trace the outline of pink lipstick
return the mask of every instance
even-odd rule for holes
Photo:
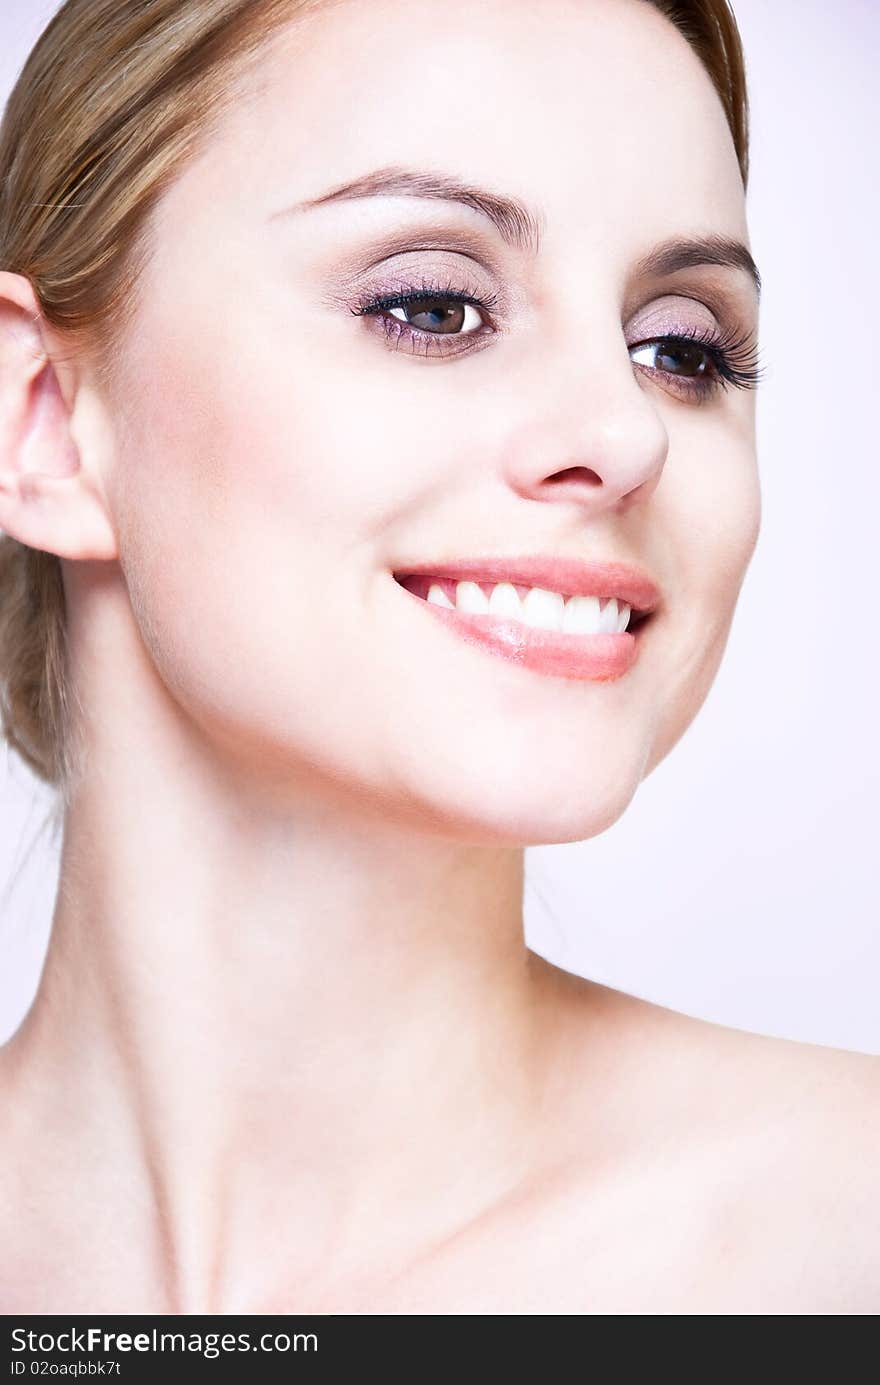
[[[397,582],[441,623],[467,643],[539,673],[569,679],[612,681],[624,675],[638,659],[642,628],[659,603],[659,590],[647,575],[625,563],[588,563],[573,559],[529,556],[525,557],[452,560],[409,566],[394,573]],[[510,614],[455,609],[426,599],[432,586],[439,587],[455,607],[457,581],[477,583],[487,597],[497,583],[510,583],[521,599],[534,586],[562,597],[596,597],[602,603],[611,597],[632,609],[628,629],[585,633],[543,628]]]

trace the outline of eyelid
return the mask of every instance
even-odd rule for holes
[[[757,323],[753,312],[748,311],[740,294],[714,291],[703,285],[691,284],[672,288],[667,285],[647,296],[640,296],[639,304],[626,315],[627,332],[638,319],[638,335],[646,337],[673,334],[684,326],[695,327],[702,331],[722,330],[732,331],[740,335],[757,332]],[[647,323],[642,323],[641,314],[647,310],[648,316]]]
[[[627,331],[646,339],[672,333],[684,326],[709,331],[717,329],[720,325],[717,315],[699,300],[691,298],[687,295],[665,293],[658,298],[650,299],[637,311],[630,316],[626,323]]]
[[[535,276],[553,277],[550,268],[543,270],[535,258],[499,241],[496,230],[476,217],[473,224],[457,215],[455,209],[441,204],[421,204],[410,199],[398,222],[387,225],[387,208],[361,203],[356,224],[334,236],[335,250],[325,263],[326,273],[336,281],[347,280],[349,288],[362,276],[394,257],[410,253],[462,255],[474,261],[501,285],[511,284],[511,308],[522,309],[529,294],[512,287],[518,282],[535,284]],[[711,264],[688,266],[649,280],[628,278],[619,304],[624,322],[651,300],[665,296],[691,297],[712,312],[719,321],[733,317],[743,331],[753,325],[757,300],[740,275]],[[338,297],[330,290],[324,302],[338,304]],[[355,238],[349,251],[344,246],[349,233]],[[348,262],[348,269],[340,269],[340,260]]]
[[[372,264],[411,249],[431,246],[466,255],[483,263],[490,273],[503,273],[506,265],[508,272],[519,257],[515,250],[500,243],[495,229],[481,218],[465,219],[452,208],[436,203],[417,209],[414,203],[392,224],[361,231],[365,251],[373,255]],[[360,267],[370,268],[370,262],[364,261]]]
[[[337,307],[354,294],[386,276],[400,275],[401,281],[408,274],[424,272],[462,275],[476,273],[491,282],[492,291],[499,294],[499,302],[510,303],[515,295],[511,294],[509,284],[513,276],[493,256],[485,254],[476,236],[450,236],[442,231],[417,229],[408,231],[400,230],[395,238],[385,239],[378,245],[373,240],[371,251],[363,258],[354,258],[340,269],[337,255],[335,266],[328,267],[326,287],[321,296],[326,306]],[[383,283],[378,292],[395,291]]]
[[[411,224],[360,232],[361,246],[347,257],[348,265],[340,270],[338,248],[320,297],[324,306],[337,310],[366,288],[365,279],[377,296],[397,291],[393,279],[381,281],[383,273],[400,273],[400,288],[404,286],[409,258],[413,258],[412,272],[423,271],[435,274],[438,263],[458,268],[463,261],[480,275],[489,277],[496,300],[494,309],[496,329],[503,332],[533,312],[535,292],[542,301],[546,292],[535,284],[536,265],[529,263],[527,274],[520,255],[512,248],[498,247],[490,230],[472,227],[436,215]],[[742,334],[755,329],[753,303],[737,281],[720,280],[713,266],[694,266],[635,289],[631,286],[622,320],[628,325],[645,309],[652,311],[651,329],[639,324],[638,331],[646,339],[686,327],[734,329]],[[665,300],[676,300],[677,310],[661,325],[653,325],[653,314]],[[486,293],[481,279],[475,293],[480,297]],[[685,318],[682,300],[692,305]]]

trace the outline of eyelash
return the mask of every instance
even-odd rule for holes
[[[668,334],[631,344],[630,351],[651,345],[664,346],[700,346],[710,362],[714,373],[700,377],[677,376],[673,373],[659,370],[655,373],[673,382],[675,388],[688,396],[692,396],[698,404],[708,402],[730,386],[739,389],[753,390],[764,377],[765,371],[759,359],[757,344],[752,334],[748,332],[738,335],[731,329],[719,331],[686,331]]]
[[[422,283],[403,286],[398,292],[378,297],[364,296],[351,311],[355,315],[379,315],[393,308],[405,307],[412,302],[426,298],[443,300],[463,305],[471,305],[487,313],[497,303],[498,295],[481,296],[478,292],[457,290],[450,281],[444,285],[423,279]],[[410,342],[415,353],[415,347],[424,343],[424,354],[449,355],[462,354],[471,347],[431,346],[435,341],[451,338],[451,334],[426,332],[396,318],[382,317],[380,321],[387,338],[396,345],[403,339]],[[451,339],[457,342],[486,334],[477,330],[464,334],[457,334]]]
[[[713,373],[699,377],[688,377],[634,363],[671,382],[674,389],[697,403],[705,403],[730,386],[740,389],[754,389],[764,377],[764,368],[760,361],[756,342],[750,332],[739,335],[729,329],[715,332],[683,331],[646,339],[631,344],[629,350],[636,350],[646,346],[683,347],[700,346],[709,361]],[[472,305],[487,314],[497,301],[498,295],[482,296],[475,292],[461,291],[449,283],[443,285],[425,280],[420,283],[402,288],[396,293],[376,297],[364,296],[351,310],[353,315],[379,317],[386,336],[396,348],[403,341],[408,342],[413,352],[424,344],[424,355],[459,355],[473,348],[449,347],[441,344],[445,339],[459,341],[485,334],[478,329],[456,334],[427,332],[395,318],[384,316],[390,309],[405,307],[416,300],[436,298],[462,305]]]

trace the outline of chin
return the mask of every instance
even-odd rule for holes
[[[640,780],[627,774],[614,787],[613,793],[607,790],[591,792],[582,780],[576,785],[546,782],[530,797],[526,784],[520,784],[517,792],[509,792],[492,804],[476,790],[470,793],[466,804],[459,798],[454,810],[441,819],[443,833],[474,844],[517,847],[560,844],[582,841],[601,834],[619,820],[634,796]]]

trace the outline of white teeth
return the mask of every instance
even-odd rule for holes
[[[430,586],[428,593],[427,600],[433,604],[437,604],[450,609],[454,609],[453,603],[449,599],[441,585],[435,583]]]
[[[556,631],[562,630],[565,601],[560,594],[533,586],[527,593],[522,603],[522,618],[525,623],[533,627]]]
[[[566,602],[562,628],[564,632],[580,634],[591,634],[598,633],[600,629],[600,602],[597,596],[572,596]]]
[[[530,588],[522,600],[512,582],[501,582],[491,586],[488,597],[481,583],[470,580],[461,580],[454,583],[455,601],[451,601],[441,582],[431,582],[426,600],[448,609],[457,609],[463,612],[516,619],[534,628],[573,634],[621,633],[627,630],[631,613],[631,607],[621,600],[579,595],[567,598],[556,592],[536,587]]]
[[[477,582],[463,580],[456,583],[456,605],[459,610],[474,613],[489,614],[489,601]]]
[[[617,633],[618,629],[618,608],[616,598],[610,598],[602,608],[600,616],[600,633]]]
[[[493,615],[513,617],[517,619],[522,619],[522,603],[514,585],[510,583],[503,582],[494,586],[489,598],[489,612]]]

